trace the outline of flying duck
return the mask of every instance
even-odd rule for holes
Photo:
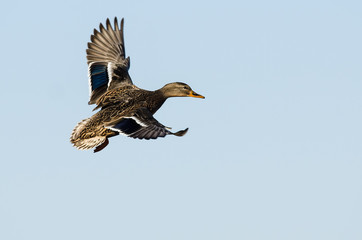
[[[102,151],[109,143],[109,138],[120,134],[139,139],[154,139],[168,135],[182,136],[186,134],[188,128],[175,132],[171,132],[169,128],[158,122],[153,116],[155,113],[169,97],[187,97],[204,98],[204,96],[196,93],[187,84],[179,82],[170,83],[155,91],[144,90],[134,85],[128,72],[130,65],[130,58],[125,56],[124,38],[123,33],[124,19],[121,20],[120,29],[118,23],[117,18],[115,18],[113,28],[108,18],[106,22],[106,28],[100,23],[99,31],[95,29],[86,51],[89,75],[90,98],[88,104],[96,104],[95,110],[101,109],[90,117],[79,122],[73,130],[69,141],[78,149],[90,149],[95,148],[94,152]]]

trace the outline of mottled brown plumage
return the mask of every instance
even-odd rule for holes
[[[100,32],[95,30],[88,45],[87,54],[89,69],[90,99],[89,104],[96,104],[95,110],[101,109],[91,117],[80,122],[73,130],[70,140],[73,145],[79,149],[90,149],[95,147],[95,152],[98,152],[108,145],[108,138],[121,134],[140,139],[154,139],[168,135],[184,136],[188,129],[182,130],[174,133],[155,119],[153,115],[169,97],[183,97],[187,96],[191,97],[204,98],[204,97],[194,92],[187,84],[178,82],[167,84],[159,90],[154,91],[150,91],[138,88],[132,82],[128,73],[130,58],[125,58],[123,34],[123,18],[121,22],[121,31],[118,27],[117,19],[115,17],[115,28],[113,29],[108,19],[106,23],[107,29],[100,25]]]

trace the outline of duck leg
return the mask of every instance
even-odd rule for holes
[[[106,139],[102,144],[98,146],[94,149],[94,153],[98,152],[105,148],[109,143],[108,137],[106,137]]]

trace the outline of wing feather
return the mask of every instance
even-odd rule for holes
[[[117,17],[114,20],[114,28],[113,28],[109,19],[106,20],[105,26],[101,23],[99,27],[99,32],[96,28],[91,38],[91,42],[88,43],[88,49],[86,50],[88,63],[89,73],[90,97],[89,104],[94,104],[106,91],[126,85],[133,85],[132,81],[128,73],[130,65],[130,59],[125,57],[124,39],[123,32],[124,21],[122,18],[120,30],[119,27]],[[104,81],[103,77],[101,82],[94,72],[94,69],[97,69],[97,66],[102,67],[106,67],[107,76]]]
[[[144,139],[148,140],[151,139],[155,139],[159,137],[164,137],[171,134],[178,136],[183,136],[187,131],[187,129],[174,133],[166,129],[166,127],[160,123],[154,118],[149,110],[145,108],[140,108],[135,111],[128,116],[121,117],[119,120],[110,122],[110,123],[105,125],[105,127],[121,133],[128,136],[133,138]]]

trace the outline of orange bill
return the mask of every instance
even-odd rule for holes
[[[189,95],[187,96],[198,98],[203,98],[204,100],[205,97],[201,95],[196,93],[197,92],[191,91]]]

